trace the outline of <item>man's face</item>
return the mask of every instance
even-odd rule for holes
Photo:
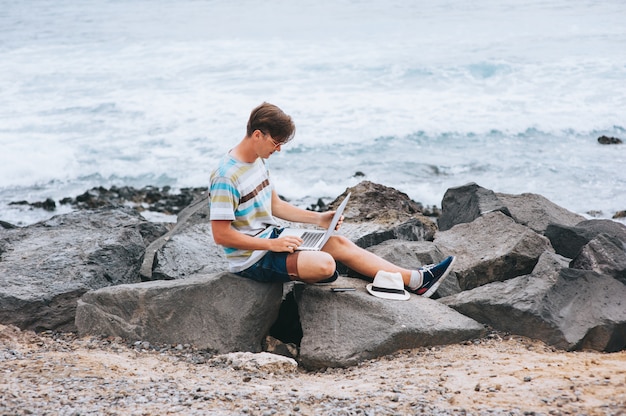
[[[261,132],[263,136],[263,138],[266,143],[264,145],[261,156],[266,159],[270,157],[275,151],[280,151],[283,144],[273,139],[269,133],[265,133]]]

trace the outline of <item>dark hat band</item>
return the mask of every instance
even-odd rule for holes
[[[400,294],[404,295],[405,293],[405,291],[400,289],[384,288],[385,287],[372,286],[371,289],[373,291],[387,293],[396,294]]]

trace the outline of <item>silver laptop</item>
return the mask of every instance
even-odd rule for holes
[[[303,243],[296,250],[300,250],[319,251],[324,246],[335,230],[335,228],[340,219],[350,197],[350,192],[348,194],[337,209],[329,227],[327,230],[320,230],[297,228],[285,228],[280,235],[280,237],[287,236],[297,236],[303,239]]]

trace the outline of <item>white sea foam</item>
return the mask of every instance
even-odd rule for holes
[[[270,162],[281,194],[305,203],[320,197],[333,198],[356,181],[354,173],[361,170],[368,179],[398,188],[422,203],[439,205],[445,189],[472,181],[501,192],[537,192],[577,212],[600,208],[608,214],[626,208],[625,146],[599,146],[595,140],[601,133],[626,138],[626,28],[623,24],[626,6],[621,0],[601,2],[550,0],[483,1],[479,3],[376,0],[323,2],[308,0],[271,2],[183,1],[83,2],[57,1],[17,2],[0,0],[0,88],[3,104],[0,108],[0,219],[28,223],[25,212],[7,206],[8,201],[53,199],[76,195],[93,186],[132,185],[204,186],[217,159],[243,136],[249,111],[263,100],[277,103],[293,116],[298,127],[297,139]]]

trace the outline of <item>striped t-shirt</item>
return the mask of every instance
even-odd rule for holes
[[[227,154],[221,160],[216,170],[212,172],[210,180],[210,220],[227,220],[232,221],[231,225],[238,231],[251,236],[269,237],[273,228],[277,224],[272,214],[272,186],[269,179],[269,172],[262,158],[258,158],[252,163],[244,163]],[[267,251],[242,250],[229,247],[224,248],[231,272],[238,272],[244,270],[252,265],[265,255]]]

